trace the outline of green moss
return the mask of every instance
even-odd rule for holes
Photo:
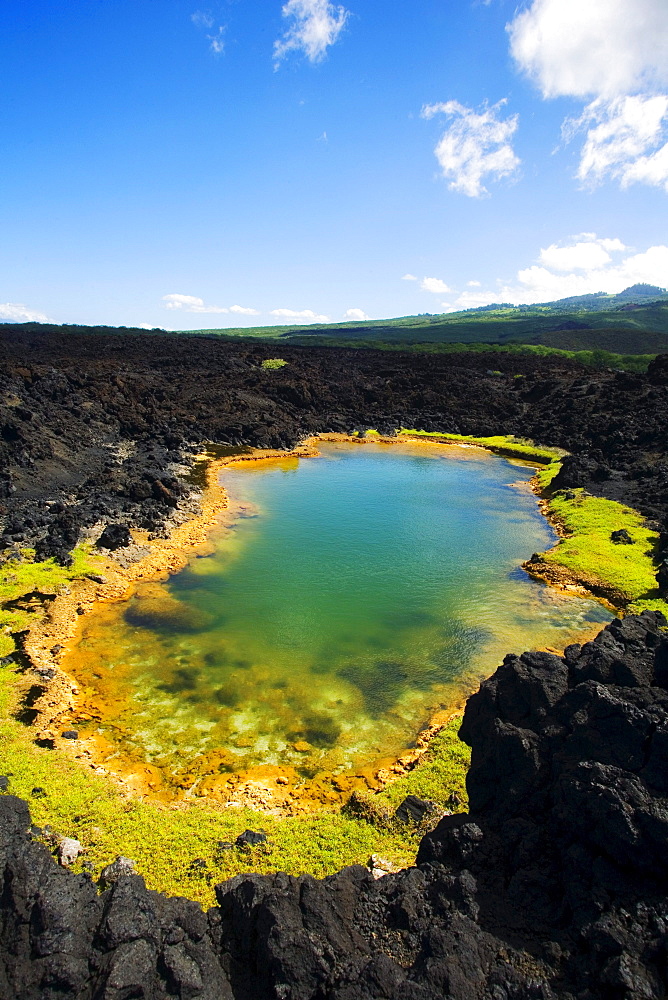
[[[573,497],[558,491],[550,500],[550,510],[567,532],[554,549],[541,555],[547,563],[565,567],[573,576],[592,589],[606,592],[623,605],[641,601],[663,609],[667,606],[659,597],[656,583],[654,557],[658,535],[647,527],[641,515],[625,505],[606,499],[587,495],[583,490],[576,490]],[[611,532],[625,528],[633,540],[633,544],[615,544],[611,539]]]

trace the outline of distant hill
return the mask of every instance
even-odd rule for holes
[[[668,351],[668,291],[657,286],[636,283],[618,294],[596,293],[531,305],[494,304],[454,313],[417,315],[394,319],[317,325],[200,330],[200,334],[284,339],[301,344],[311,342],[334,343],[363,341],[371,346],[376,342],[399,343],[522,343],[555,347],[570,350],[598,349],[622,353],[653,354]]]
[[[603,351],[621,354],[647,355],[668,352],[668,292],[661,287],[637,283],[617,294],[596,293],[532,305],[495,304],[454,313],[417,315],[392,319],[334,324],[240,328],[213,328],[190,331],[143,330],[134,328],[92,327],[32,323],[26,324],[0,324],[0,329],[9,333],[19,329],[36,333],[160,334],[284,340],[296,344],[379,346],[458,344],[520,344],[574,351]]]

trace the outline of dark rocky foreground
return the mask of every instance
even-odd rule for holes
[[[30,839],[27,804],[10,796],[0,797],[0,996],[5,1000],[127,1000],[131,998],[196,1000],[443,1000],[648,1000],[667,996],[668,976],[668,630],[661,614],[649,612],[610,624],[591,644],[568,647],[563,659],[544,652],[510,656],[467,704],[461,735],[474,749],[469,777],[470,813],[447,817],[422,841],[415,867],[374,880],[367,869],[354,866],[320,882],[308,876],[239,876],[217,887],[218,906],[204,914],[196,903],[147,891],[139,875],[123,874],[100,895],[89,877],[59,869],[46,848]]]
[[[183,461],[204,442],[290,449],[305,434],[373,427],[389,433],[400,426],[467,434],[514,434],[565,448],[573,453],[562,474],[560,486],[586,486],[591,492],[627,501],[652,519],[664,520],[668,506],[668,355],[655,360],[648,375],[593,370],[558,358],[502,354],[423,355],[294,346],[175,337],[0,331],[0,546],[37,544],[38,556],[65,559],[84,527],[110,521],[159,531],[189,488],[180,474]],[[276,371],[261,370],[261,360],[280,354],[289,364]]]

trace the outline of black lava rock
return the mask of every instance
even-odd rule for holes
[[[412,822],[417,823],[421,822],[425,816],[434,811],[438,811],[438,806],[433,802],[423,799],[411,794],[406,797],[400,804],[395,811],[395,816],[404,823]]]
[[[98,547],[114,550],[130,545],[132,541],[131,535],[127,525],[118,523],[107,524],[96,543]]]
[[[77,740],[79,737],[78,731],[74,730],[67,730],[61,733],[62,738],[72,740]]]
[[[256,846],[267,841],[267,835],[262,832],[257,832],[247,829],[236,838],[236,846]]]
[[[618,529],[620,530],[613,531],[610,536],[611,540],[614,544],[633,544],[634,540],[626,529]]]

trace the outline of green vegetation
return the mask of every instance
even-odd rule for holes
[[[40,613],[43,605],[40,595],[54,595],[70,581],[84,576],[92,571],[89,548],[79,545],[73,552],[73,563],[68,567],[63,567],[50,560],[34,562],[34,549],[23,549],[7,558],[0,566],[0,657],[8,655],[16,648],[12,634],[28,629],[35,621],[35,615]]]
[[[528,439],[519,439],[513,436],[499,436],[479,437],[469,435],[447,434],[402,428],[398,433],[399,436],[428,438],[438,442],[447,442],[471,444],[483,447],[498,454],[525,459],[531,462],[540,463],[555,463],[566,453],[561,449],[538,446]],[[554,474],[558,471],[558,465]]]
[[[10,792],[30,801],[33,822],[41,827],[49,824],[55,833],[78,838],[86,852],[75,867],[92,866],[96,874],[119,854],[132,858],[149,887],[172,894],[183,894],[208,906],[214,901],[212,885],[237,873],[283,871],[296,875],[306,871],[320,878],[352,863],[365,864],[374,852],[401,866],[412,863],[420,837],[416,828],[397,822],[376,826],[331,810],[299,817],[279,818],[245,809],[223,809],[197,802],[170,808],[125,797],[113,784],[75,763],[64,751],[40,749],[33,744],[31,730],[11,717],[18,703],[22,683],[9,667],[0,667],[0,773],[10,776]],[[421,765],[373,799],[393,808],[411,791],[445,804],[453,791],[465,802],[464,781],[469,751],[456,737],[459,720],[454,719],[431,745]],[[265,831],[270,841],[256,848],[219,848],[219,842],[232,842],[247,828]],[[31,797],[34,788],[45,789],[44,797]]]
[[[658,598],[654,560],[658,535],[646,527],[642,516],[630,508],[617,502],[587,495],[582,489],[567,493],[557,492],[550,498],[550,510],[567,532],[554,549],[541,555],[546,563],[565,567],[580,582],[595,591],[608,593],[618,604],[627,605],[628,611],[637,611],[649,606],[668,612],[668,604]],[[611,539],[611,532],[626,528],[634,544],[616,544]]]
[[[287,361],[281,358],[272,358],[270,359],[266,359],[261,362],[261,368],[267,370],[274,370],[279,369],[287,365]]]
[[[407,795],[412,794],[424,799],[431,800],[443,806],[451,807],[451,796],[456,796],[459,800],[460,804],[455,811],[465,810],[467,806],[467,797],[465,779],[470,762],[470,749],[457,736],[461,723],[461,717],[455,716],[432,741],[420,763],[416,768],[389,785],[374,797],[378,802],[395,809]]]

